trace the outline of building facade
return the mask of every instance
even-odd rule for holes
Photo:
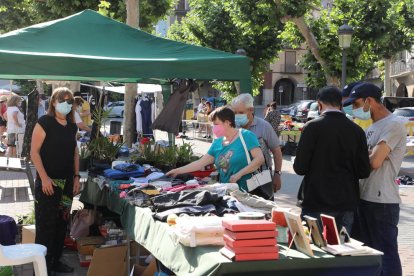
[[[393,96],[402,97],[414,97],[414,46],[409,50],[405,50],[398,54],[394,58],[394,62],[391,63],[391,92]]]

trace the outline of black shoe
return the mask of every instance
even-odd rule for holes
[[[53,267],[53,271],[59,273],[72,273],[74,270],[75,269],[71,267],[59,261],[59,262],[56,263]]]

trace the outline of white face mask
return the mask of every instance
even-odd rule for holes
[[[65,102],[59,103],[56,105],[56,111],[62,114],[62,115],[66,115],[69,114],[72,108],[72,104],[68,104],[65,100]]]
[[[363,106],[352,110],[352,112],[353,116],[359,119],[363,120],[367,120],[371,119],[370,107],[368,110],[369,111],[364,111],[363,109],[366,103],[366,99]]]

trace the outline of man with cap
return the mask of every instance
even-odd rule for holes
[[[353,116],[352,111],[352,105],[347,105],[349,106],[343,107],[343,111],[346,113],[348,118],[352,118],[352,120],[364,130],[366,130],[371,124],[372,126],[372,119],[366,120],[362,120]],[[354,87],[363,83],[365,83],[361,81],[356,81],[358,82],[353,82],[345,86],[342,91],[342,102],[344,102],[348,98]]]
[[[404,157],[406,144],[406,130],[402,122],[381,103],[381,89],[371,83],[363,83],[353,88],[348,99],[344,102],[344,106],[353,105],[353,116],[365,120],[372,118],[373,123],[366,131],[371,169],[370,177],[360,181],[360,195],[361,199],[358,211],[361,229],[362,241],[367,245],[383,252],[382,275],[402,275],[401,263],[399,258],[397,237],[398,233],[398,225],[400,209],[399,205],[401,201],[398,188],[395,182]]]
[[[297,198],[302,202],[302,216],[306,215],[316,218],[320,221],[320,214],[325,214],[335,217],[339,232],[344,226],[349,234],[353,226],[354,215],[359,203],[359,180],[369,176],[370,170],[367,143],[363,130],[348,119],[341,110],[341,93],[338,88],[329,86],[321,89],[317,95],[318,107],[321,114],[319,118],[310,121],[304,126],[298,146],[296,156],[293,167],[296,173],[304,176]]]

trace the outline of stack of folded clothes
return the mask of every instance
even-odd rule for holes
[[[104,170],[104,175],[106,178],[115,179],[119,179],[133,177],[139,177],[144,175],[145,171],[143,167],[137,164],[123,163],[124,164],[119,164],[114,167],[114,169],[108,169]]]

